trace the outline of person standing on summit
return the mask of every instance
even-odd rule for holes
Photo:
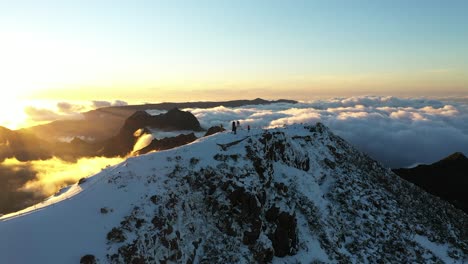
[[[234,134],[236,134],[237,126],[236,128],[236,123],[234,120],[232,123],[232,130]]]

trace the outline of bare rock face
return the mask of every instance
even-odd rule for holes
[[[283,257],[292,253],[297,249],[297,240],[298,242],[297,233],[297,223],[296,219],[294,215],[290,215],[285,212],[281,212],[278,217],[276,221],[276,229],[271,239],[276,256]]]
[[[209,136],[220,132],[224,132],[226,130],[223,127],[219,126],[214,126],[210,127],[207,131],[204,136]]]
[[[80,260],[80,264],[97,264],[95,256],[91,255],[87,254],[89,255],[82,256]]]
[[[153,123],[148,126],[162,129],[183,130],[204,131],[201,127],[199,122],[195,116],[189,112],[179,110],[177,107],[168,111],[167,113],[156,116],[153,117]]]
[[[119,133],[126,136],[131,135],[138,129],[146,127],[172,131],[173,130],[184,130],[203,131],[196,117],[191,113],[186,111],[182,111],[177,108],[174,108],[163,114],[155,115],[151,115],[145,111],[136,111],[134,114],[127,118],[124,124]]]
[[[153,128],[171,131],[183,130],[202,131],[202,129],[198,121],[194,115],[189,112],[182,111],[176,108],[174,108],[163,114],[153,116],[144,111],[138,111],[128,118],[118,134],[104,143],[99,153],[105,156],[124,156],[131,152],[138,138],[134,136],[135,131],[142,129]],[[161,141],[162,140],[155,141],[151,143],[152,145],[140,152],[142,153],[146,153],[152,150],[160,150],[167,149],[189,143],[195,140],[191,134],[182,136]]]
[[[181,134],[177,136],[173,137],[169,137],[161,139],[154,139],[149,145],[142,149],[138,151],[137,151],[136,155],[139,155],[147,153],[153,151],[157,151],[170,149],[184,145],[185,145],[192,142],[196,140],[197,138],[194,133],[189,133],[191,134]]]

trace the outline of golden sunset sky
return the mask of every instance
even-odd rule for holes
[[[48,101],[122,100],[133,103],[172,101],[251,99],[258,97],[269,99],[283,98],[304,100],[327,96],[378,95],[413,96],[467,96],[468,90],[468,1],[324,1],[141,1],[73,1],[61,0],[19,1],[0,1],[0,64],[1,112],[0,125],[15,127],[24,125],[25,114],[23,108],[31,102]]]

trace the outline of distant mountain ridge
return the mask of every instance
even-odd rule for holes
[[[180,109],[189,108],[210,108],[219,106],[234,107],[238,107],[248,105],[259,105],[279,103],[289,103],[294,104],[298,101],[282,99],[269,101],[259,98],[252,100],[238,100],[214,102],[189,102],[175,103],[169,102],[153,104],[118,106],[105,107],[83,113],[84,120],[59,120],[46,124],[23,129],[34,134],[42,139],[52,141],[62,137],[70,137],[81,136],[94,138],[96,140],[101,140],[108,139],[116,135],[121,127],[124,125],[125,120],[137,111],[154,110],[162,110],[167,111],[176,108]]]
[[[106,111],[110,109],[123,109],[133,111],[142,111],[150,109],[163,110],[169,110],[175,108],[211,108],[219,106],[232,107],[238,107],[248,105],[264,105],[278,103],[288,103],[295,104],[299,102],[292,100],[283,99],[275,100],[266,100],[258,98],[251,100],[242,100],[220,101],[214,101],[216,102],[208,101],[186,102],[179,103],[169,102],[151,104],[135,105],[117,106],[113,106],[97,109],[97,111],[103,110]]]
[[[407,168],[395,169],[393,170],[396,174],[409,181],[419,186],[431,194],[438,196],[454,205],[468,214],[468,159],[462,152],[457,152],[439,161],[429,165],[419,165],[413,168]]]
[[[43,159],[47,159],[52,157],[49,148],[49,144],[30,133],[21,132],[8,129],[4,127],[0,127],[0,162],[7,158],[11,158],[14,157],[20,161],[36,160]]]

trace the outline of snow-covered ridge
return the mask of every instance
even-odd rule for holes
[[[440,261],[462,263],[468,254],[467,216],[460,211],[404,181],[336,136],[320,123],[314,126],[294,125],[266,130],[239,131],[236,135],[226,132],[203,138],[185,146],[174,149],[131,158],[123,163],[106,169],[78,185],[74,185],[44,203],[15,214],[5,216],[0,219],[0,263],[76,263],[85,256],[89,260],[95,259],[100,263],[241,263],[264,262],[292,263],[327,262],[367,263],[436,262]]]

